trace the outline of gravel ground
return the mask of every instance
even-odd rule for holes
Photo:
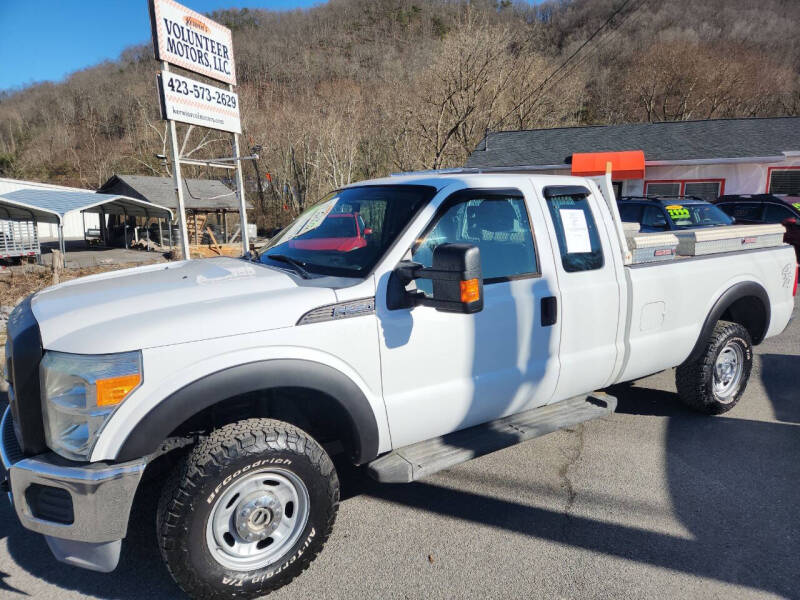
[[[800,326],[796,320],[787,332],[759,347],[749,387],[743,401],[725,416],[705,417],[683,408],[676,399],[672,371],[609,390],[620,399],[617,414],[495,453],[410,485],[379,485],[352,468],[341,470],[345,496],[333,536],[323,552],[304,575],[270,598],[350,599],[355,598],[688,598],[800,598],[800,518],[797,510],[800,485]],[[105,576],[55,563],[42,537],[21,528],[8,505],[0,502],[0,597],[156,599],[183,598],[162,565],[154,542],[152,504],[157,490],[145,490],[125,543],[120,568]]]

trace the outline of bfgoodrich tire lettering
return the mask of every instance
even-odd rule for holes
[[[193,598],[253,598],[267,593],[288,583],[304,570],[321,550],[332,529],[338,508],[339,482],[335,469],[327,453],[305,432],[286,423],[267,419],[250,419],[223,427],[198,444],[171,476],[160,498],[157,520],[160,550],[170,572],[180,587]],[[275,473],[277,478],[293,482],[308,495],[302,530],[293,542],[269,563],[250,570],[231,567],[228,561],[219,561],[213,556],[209,539],[209,519],[226,492],[246,483],[259,473]]]
[[[676,369],[676,384],[680,399],[687,405],[696,410],[708,414],[720,414],[728,411],[737,404],[746,387],[752,367],[752,341],[747,329],[737,323],[718,321],[705,344],[701,355],[697,360],[685,363]]]

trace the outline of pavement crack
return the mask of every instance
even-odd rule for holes
[[[563,512],[565,517],[562,529],[562,534],[566,537],[571,519],[571,513],[577,494],[569,472],[571,467],[577,463],[580,459],[584,448],[584,424],[580,423],[575,429],[566,430],[576,434],[574,446],[570,447],[564,454],[566,460],[562,464],[559,468],[559,475],[562,480],[562,486],[566,491],[567,495],[565,507]]]

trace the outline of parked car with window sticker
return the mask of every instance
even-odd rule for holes
[[[642,232],[674,231],[679,230],[731,225],[734,221],[716,206],[697,197],[627,196],[619,200],[619,213],[623,222],[640,223]]]
[[[784,225],[787,230],[783,241],[794,246],[798,261],[800,261],[800,196],[795,196],[768,194],[755,194],[751,195],[730,195],[722,196],[715,202],[716,206],[735,219],[737,223],[747,224],[780,223]]]
[[[155,520],[160,551],[176,583],[193,598],[256,598],[290,582],[318,555],[333,528],[340,498],[339,479],[330,455],[338,453],[382,482],[410,482],[488,452],[614,412],[616,399],[598,390],[674,367],[680,399],[698,411],[716,415],[730,410],[742,397],[750,374],[753,346],[784,331],[793,311],[798,271],[792,248],[784,245],[695,258],[632,265],[609,179],[601,181],[577,177],[459,171],[410,174],[354,184],[333,192],[272,239],[256,260],[223,257],[144,266],[70,281],[29,296],[10,314],[6,349],[10,404],[0,425],[0,478],[24,527],[43,534],[58,561],[105,572],[117,567],[136,491],[145,479],[162,490]],[[716,218],[707,204],[647,201],[642,206],[659,208],[666,222]]]

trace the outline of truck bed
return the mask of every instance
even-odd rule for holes
[[[616,381],[627,381],[645,376],[669,367],[681,364],[691,353],[707,316],[719,297],[729,288],[742,281],[753,281],[763,286],[773,300],[766,338],[779,333],[787,326],[794,307],[792,294],[796,265],[795,253],[791,246],[783,246],[690,257],[677,257],[672,261],[635,264],[625,267],[625,275],[628,285],[625,356]]]

